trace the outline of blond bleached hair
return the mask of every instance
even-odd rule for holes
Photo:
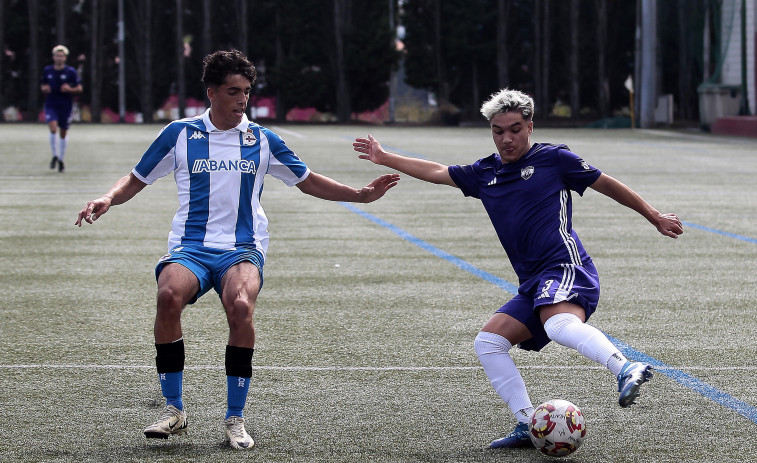
[[[69,50],[66,46],[62,45],[56,45],[52,50],[52,54],[54,54],[58,52],[63,52],[67,57],[69,54]]]
[[[489,121],[498,114],[513,112],[520,113],[525,120],[530,121],[533,119],[534,111],[534,102],[532,98],[526,94],[522,92],[505,88],[496,93],[492,94],[489,99],[482,104],[480,111],[485,118]]]

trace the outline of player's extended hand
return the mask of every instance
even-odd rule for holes
[[[658,215],[656,226],[658,231],[664,235],[675,239],[676,238],[683,233],[683,227],[682,223],[676,214],[672,213],[662,214],[662,213]]]
[[[369,203],[367,202],[372,202],[382,197],[387,191],[395,186],[400,179],[400,174],[384,174],[371,182],[360,190],[360,195],[362,202]]]
[[[88,202],[79,213],[75,225],[81,227],[84,220],[91,225],[95,220],[108,211],[111,205],[110,199],[106,196]]]
[[[359,158],[369,160],[374,163],[381,165],[382,163],[382,159],[385,153],[380,143],[373,136],[369,134],[368,139],[362,138],[356,138],[352,148],[359,153],[366,153],[358,155]]]

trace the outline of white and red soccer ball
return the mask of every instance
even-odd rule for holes
[[[529,435],[535,447],[545,454],[550,456],[559,457],[568,455],[576,451],[581,444],[586,434],[586,425],[584,417],[580,409],[569,401],[558,399],[554,399],[539,405],[535,410],[529,421]]]

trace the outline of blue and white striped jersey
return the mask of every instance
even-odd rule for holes
[[[497,153],[476,161],[473,165],[450,166],[448,170],[452,179],[465,195],[480,199],[489,216],[501,243],[505,250],[521,284],[551,267],[557,267],[563,264],[579,265],[591,261],[572,225],[572,205],[571,190],[581,194],[600,177],[601,171],[590,165],[563,145],[535,143],[523,157],[513,163],[503,163]]]
[[[271,174],[289,186],[295,185],[307,177],[311,171],[284,142],[277,134],[250,121],[244,115],[240,124],[231,130],[222,131],[212,125],[208,110],[200,116],[174,121],[162,129],[158,136],[132,171],[138,179],[149,184],[173,171],[178,191],[179,207],[174,217],[168,241],[168,249],[183,244],[195,244],[218,249],[255,248],[265,256],[268,246],[267,219],[260,202],[265,174]]]

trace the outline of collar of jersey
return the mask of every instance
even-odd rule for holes
[[[209,117],[210,107],[203,113],[202,118],[203,122],[205,125],[207,132],[225,132],[217,128],[213,125]],[[242,120],[237,126],[228,130],[235,130],[241,132],[246,132],[250,122],[245,114],[243,114]]]
[[[496,157],[500,165],[496,168],[497,172],[516,171],[520,172],[521,165],[531,161],[528,160],[538,151],[542,148],[541,144],[537,143],[533,143],[531,147],[521,158],[516,161],[508,163],[502,162],[501,156],[497,153],[493,153]]]

